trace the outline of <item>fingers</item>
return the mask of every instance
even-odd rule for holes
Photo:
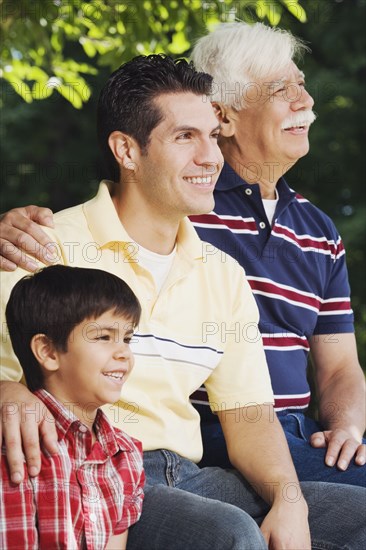
[[[356,464],[363,465],[365,462],[365,445],[361,445],[357,440],[350,436],[345,432],[340,430],[338,431],[328,431],[324,432],[326,437],[328,446],[325,458],[325,463],[331,467],[335,465],[342,471],[346,470],[353,459],[355,459]]]
[[[358,447],[358,443],[353,440],[347,440],[343,442],[336,439],[333,441],[331,440],[328,448],[331,459],[330,460],[333,465],[336,461],[338,469],[345,471],[348,467],[350,462],[353,458]]]
[[[2,430],[11,480],[15,483],[20,483],[24,478],[24,456],[29,476],[37,476],[41,466],[40,434],[49,453],[54,454],[58,452],[57,441],[57,434],[53,417],[43,403],[20,384],[9,382],[5,383],[5,392],[16,394],[18,398],[24,395],[24,401],[16,401],[6,400],[2,405],[1,412]]]
[[[8,271],[14,270],[14,265],[17,265],[28,271],[33,271],[37,269],[37,264],[27,254],[47,265],[54,263],[57,259],[57,250],[47,235],[35,221],[32,221],[31,216],[38,220],[39,216],[42,220],[49,219],[51,210],[47,209],[40,209],[37,207],[32,206],[24,208],[14,209],[1,216],[0,221],[0,253],[2,257],[1,267]]]
[[[366,446],[365,444],[361,444],[358,448],[355,459],[356,464],[360,466],[362,466],[366,464]]]
[[[52,228],[54,227],[53,218],[53,213],[51,209],[43,207],[34,206],[33,204],[29,206],[25,207],[30,219],[42,225]]]
[[[365,449],[365,445],[359,445],[357,441],[353,440],[347,440],[342,447],[337,463],[337,467],[341,470],[346,470],[353,459],[354,458],[357,465],[361,466],[365,464],[365,455],[366,451]]]
[[[58,454],[58,437],[54,418],[48,410],[44,406],[43,419],[39,427],[40,435],[42,443],[42,447],[52,454]]]
[[[0,262],[1,268],[7,271],[14,271],[18,266],[28,271],[32,272],[36,270],[38,266],[34,261],[23,252],[10,242],[6,240],[0,238],[0,255],[1,253]]]
[[[21,435],[24,451],[25,458],[27,466],[28,474],[31,476],[35,476],[39,474],[41,466],[41,454],[38,427],[38,425],[30,420],[28,415],[21,424]]]
[[[24,477],[24,462],[19,425],[20,427],[20,417],[19,408],[16,403],[5,403],[2,407],[1,412],[3,429],[2,430],[4,440],[6,449],[6,453],[9,466],[11,480],[15,483],[20,483]]]
[[[4,271],[10,272],[15,270],[17,267],[17,265],[11,261],[1,256],[0,257],[0,269]],[[1,242],[0,244],[0,252],[1,250]]]
[[[313,447],[320,448],[325,448],[326,446],[326,440],[324,432],[316,432],[311,435],[310,439],[310,443]]]
[[[29,476],[35,476],[39,474],[41,466],[41,460],[40,437],[42,437],[42,441],[51,454],[57,453],[57,435],[54,418],[48,410],[42,403],[37,401],[28,406],[22,403],[21,428],[21,435]]]

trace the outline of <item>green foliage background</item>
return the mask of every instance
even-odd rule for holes
[[[188,57],[194,40],[218,23],[236,20],[261,21],[288,29],[308,42],[313,52],[303,60],[302,67],[306,74],[308,88],[314,98],[318,121],[311,129],[311,152],[288,173],[288,182],[332,217],[336,223],[346,244],[361,361],[366,366],[366,327],[365,243],[366,230],[365,171],[365,98],[366,50],[364,26],[365,16],[365,0],[220,0],[202,2],[197,0],[137,0],[133,1],[97,0],[86,2],[79,0],[0,0],[0,26],[2,47],[0,60],[1,104],[1,119],[0,126],[2,163],[1,180],[2,188],[0,210],[31,203],[46,205],[58,210],[86,199],[94,193],[99,179],[103,176],[95,135],[95,115],[98,92],[111,71],[135,55],[162,52]]]

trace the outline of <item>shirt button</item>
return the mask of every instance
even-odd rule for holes
[[[245,191],[245,192],[249,197],[252,193],[252,190],[250,188],[246,188]]]
[[[265,221],[264,223],[263,221],[259,223],[259,227],[262,229],[264,229],[266,226]]]
[[[86,426],[82,425],[79,426],[79,430],[81,433],[85,433],[89,430],[88,429]]]
[[[91,522],[95,523],[97,521],[97,517],[95,513],[92,512],[89,516]]]

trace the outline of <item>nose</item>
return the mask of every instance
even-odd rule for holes
[[[302,109],[305,110],[311,110],[314,105],[314,101],[312,97],[309,93],[304,86],[297,85],[296,83],[291,86],[291,92],[288,96],[291,104],[291,108],[295,111]]]
[[[130,360],[133,356],[130,347],[128,343],[122,341],[122,342],[117,343],[116,348],[113,354],[113,358],[118,361],[126,361]]]
[[[220,169],[223,162],[223,157],[219,147],[216,139],[210,136],[211,137],[200,139],[196,147],[194,161],[196,165],[203,167],[206,173],[212,175],[216,174]]]

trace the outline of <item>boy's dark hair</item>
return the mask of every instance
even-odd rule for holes
[[[120,278],[103,270],[56,265],[42,269],[33,275],[26,276],[16,283],[12,291],[6,309],[6,317],[9,333],[14,351],[23,369],[28,387],[32,392],[43,387],[43,373],[31,349],[31,340],[35,334],[45,334],[58,350],[66,352],[68,339],[74,327],[86,319],[95,319],[107,311],[112,310],[118,315],[124,316],[130,321],[132,326],[136,326],[140,320],[141,307],[137,298],[129,286]]]
[[[98,131],[98,138],[109,172],[108,177],[115,181],[119,181],[119,168],[108,144],[108,138],[113,131],[120,131],[134,138],[144,154],[146,152],[151,132],[164,119],[164,114],[154,101],[161,94],[189,92],[199,95],[207,95],[211,94],[212,77],[205,73],[196,71],[192,64],[182,59],[175,60],[165,55],[150,55],[148,56],[139,56],[124,64],[111,75],[99,96],[97,125]]]

